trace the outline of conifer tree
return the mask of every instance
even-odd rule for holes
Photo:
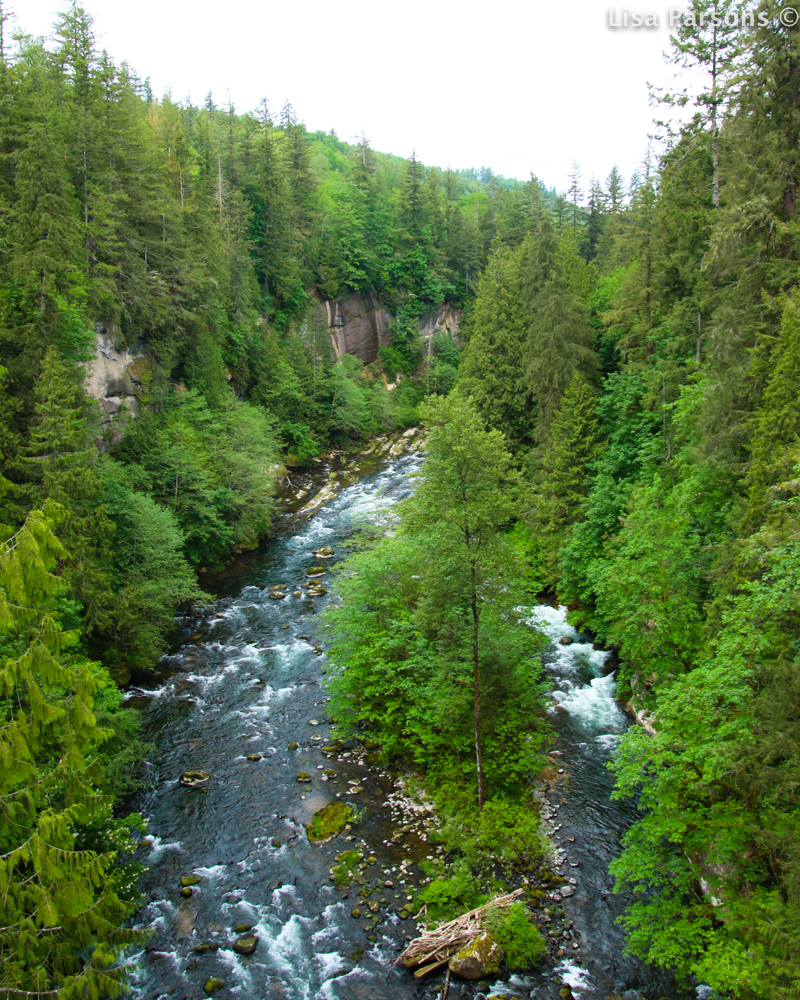
[[[581,502],[588,492],[588,478],[591,466],[598,453],[599,422],[597,418],[595,393],[582,375],[576,374],[561,398],[559,408],[551,424],[548,447],[542,459],[542,480],[537,492],[534,520],[540,554],[539,563],[543,584],[554,589],[560,580],[559,553],[571,526],[578,517]]]
[[[86,630],[90,634],[94,628],[108,626],[111,600],[110,583],[106,566],[113,528],[103,504],[101,483],[92,467],[95,456],[90,444],[82,390],[56,348],[50,347],[46,353],[42,372],[36,386],[35,416],[25,445],[23,462],[33,481],[29,494],[38,506],[46,498],[58,504],[63,513],[58,532],[70,554],[63,570],[74,594],[84,605]]]
[[[456,384],[458,391],[465,397],[469,396],[488,425],[505,433],[516,449],[530,440],[533,416],[522,379],[522,360],[526,333],[525,312],[520,296],[518,255],[502,244],[490,258],[479,282],[472,322],[470,339],[459,366]]]
[[[772,347],[770,369],[771,373],[764,392],[762,405],[753,420],[754,432],[750,447],[752,459],[747,478],[749,493],[745,524],[752,529],[756,528],[765,520],[776,497],[771,488],[792,477],[794,469],[800,458],[800,322],[800,293],[793,289],[792,295],[785,298],[780,334]]]
[[[55,601],[65,585],[54,573],[58,561],[69,558],[53,531],[64,515],[60,506],[49,500],[29,514],[21,528],[0,543],[0,640],[5,652],[0,674],[0,991],[6,996],[59,994],[63,998],[118,996],[124,992],[129,967],[117,963],[120,948],[142,938],[141,933],[121,928],[135,906],[119,894],[125,880],[123,869],[114,869],[117,853],[82,850],[76,838],[80,824],[111,820],[108,800],[96,791],[91,761],[108,734],[97,726],[92,710],[97,681],[92,665],[69,653],[78,637],[62,630]],[[134,845],[129,836],[122,838],[121,848],[131,850]]]
[[[526,388],[533,398],[537,410],[536,437],[541,446],[546,442],[552,420],[558,408],[561,396],[577,372],[591,378],[597,367],[596,355],[591,347],[591,333],[583,304],[569,288],[555,230],[548,214],[544,213],[540,219],[538,232],[534,238],[528,241],[523,251],[521,278],[522,296],[528,310],[528,327],[524,356]]]
[[[14,275],[28,291],[37,315],[34,328],[40,337],[47,333],[47,321],[57,309],[56,296],[66,292],[69,277],[75,266],[76,236],[74,199],[64,168],[64,156],[52,123],[36,122],[29,127],[26,144],[19,154],[16,176],[16,203],[14,211],[14,233],[15,251],[11,262]]]

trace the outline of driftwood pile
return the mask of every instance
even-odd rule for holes
[[[413,940],[396,961],[403,962],[408,969],[419,965],[414,974],[417,978],[421,978],[441,967],[485,930],[485,920],[490,911],[502,911],[508,909],[518,897],[523,894],[523,890],[519,889],[509,894],[495,897],[486,904],[434,929],[425,931],[421,936]]]

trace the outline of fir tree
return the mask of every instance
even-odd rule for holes
[[[537,413],[536,436],[540,446],[546,442],[552,420],[558,408],[561,396],[577,372],[590,377],[596,369],[596,356],[591,347],[591,333],[583,305],[569,288],[555,230],[547,214],[542,214],[536,237],[529,241],[523,252],[521,280],[522,295],[528,310],[528,328],[524,356],[525,384],[534,401]]]
[[[541,472],[542,480],[537,492],[534,521],[540,553],[539,563],[543,583],[550,588],[556,588],[560,580],[559,555],[571,526],[579,516],[580,504],[588,492],[588,476],[598,452],[599,423],[596,410],[596,399],[594,391],[581,374],[576,374],[560,400],[559,408],[551,424],[548,447],[543,456]]]
[[[517,448],[529,441],[532,428],[532,414],[521,377],[523,352],[526,332],[524,308],[520,297],[518,255],[513,254],[507,247],[501,246],[491,257],[480,280],[472,321],[470,339],[459,367],[456,385],[462,395],[471,397],[478,410],[490,426],[503,432]]]

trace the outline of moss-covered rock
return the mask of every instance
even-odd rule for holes
[[[351,805],[338,800],[329,804],[316,812],[313,817],[311,823],[306,825],[307,835],[310,842],[319,843],[329,840],[338,835],[346,824],[351,821],[353,814]]]
[[[204,991],[209,995],[213,995],[224,987],[224,983],[221,979],[212,976],[204,983]]]
[[[238,954],[243,955],[249,955],[255,952],[259,939],[255,934],[246,934],[238,939],[233,945],[233,951]]]
[[[449,966],[452,973],[468,980],[477,980],[498,972],[504,957],[503,951],[488,932],[482,932],[472,942],[450,959]]]

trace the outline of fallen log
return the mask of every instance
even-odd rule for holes
[[[488,912],[507,909],[524,893],[522,888],[511,893],[495,897],[482,906],[466,913],[453,920],[438,927],[425,931],[410,943],[395,962],[396,965],[401,962],[409,969],[419,966],[414,973],[415,977],[421,978],[445,964],[456,954],[468,945],[486,929],[485,923]]]

